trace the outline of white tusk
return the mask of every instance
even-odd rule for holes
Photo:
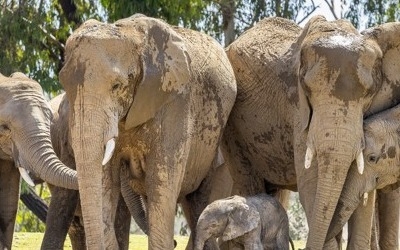
[[[305,169],[306,169],[310,168],[312,162],[313,156],[313,152],[310,147],[307,147],[305,158]]]
[[[21,167],[18,167],[19,171],[21,176],[27,184],[33,187],[35,186],[34,182],[33,181],[30,177],[26,169]]]
[[[368,193],[364,193],[363,196],[363,206],[365,207],[367,205],[368,197]]]
[[[103,166],[106,165],[111,158],[113,154],[115,147],[115,138],[111,138],[106,144],[106,147],[103,160],[102,163]]]
[[[357,163],[358,172],[361,174],[363,174],[364,168],[364,159],[362,151],[358,154],[356,161]]]

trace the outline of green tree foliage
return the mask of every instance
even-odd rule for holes
[[[62,66],[64,55],[64,44],[71,31],[77,27],[85,18],[94,17],[98,17],[93,8],[93,1],[49,0],[21,0],[17,1],[11,0],[0,1],[0,32],[2,35],[0,41],[0,72],[7,76],[16,71],[20,71],[40,82],[44,89],[49,93],[56,93],[60,88],[57,75]]]
[[[101,3],[107,11],[108,21],[113,21],[130,16],[136,13],[140,13],[148,16],[160,18],[174,25],[179,25],[190,28],[197,29],[199,26],[204,14],[204,10],[211,1],[209,0],[177,0],[173,1],[169,0],[150,0],[146,1],[140,0],[101,0]]]
[[[24,72],[41,83],[46,92],[54,94],[60,90],[57,75],[62,66],[64,59],[64,45],[67,38],[82,22],[90,18],[112,21],[129,16],[135,13],[142,13],[149,16],[161,18],[169,23],[203,31],[209,34],[225,45],[231,43],[237,36],[263,18],[271,16],[277,16],[290,19],[299,23],[314,12],[317,7],[313,0],[276,0],[272,1],[258,0],[178,0],[174,1],[166,0],[17,0],[0,0],[0,31],[2,35],[0,42],[0,72],[5,75],[18,71]],[[400,16],[400,2],[392,0],[357,0],[353,1],[343,0],[324,0],[331,8],[335,2],[343,7],[341,16],[348,19],[357,27],[361,29],[385,22],[398,20]]]
[[[228,45],[239,35],[252,26],[257,22],[266,17],[278,16],[300,22],[315,11],[316,7],[313,1],[301,0],[277,0],[273,1],[257,0],[218,0],[216,1],[212,1],[208,7],[204,17],[204,25],[201,29],[220,41],[224,41],[224,45]]]
[[[341,0],[341,3],[346,6],[348,6],[343,16],[343,18],[350,20],[354,26],[361,30],[370,27],[388,22],[399,21],[400,17],[400,2],[397,0],[357,0],[351,1]]]

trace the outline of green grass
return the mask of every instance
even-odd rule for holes
[[[41,242],[43,237],[43,233],[14,233],[13,247],[12,248],[16,250],[31,250],[40,249]],[[147,236],[141,235],[133,235],[133,233],[130,237],[130,250],[143,250],[147,249]],[[177,242],[177,250],[184,250],[188,239],[188,237],[182,236],[173,236]],[[301,248],[305,248],[305,243],[301,242],[295,241],[295,249]],[[72,249],[68,237],[64,246],[64,250],[68,250]]]
[[[16,250],[30,250],[39,249],[43,238],[43,233],[14,233],[13,247],[12,248]],[[131,234],[130,237],[130,250],[143,250],[147,249],[147,236],[143,235],[135,235]],[[177,242],[177,250],[184,250],[188,239],[188,237],[180,236],[175,236],[174,238]],[[64,250],[68,250],[72,249],[70,242],[68,237],[64,245]]]

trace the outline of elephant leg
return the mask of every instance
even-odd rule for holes
[[[74,216],[79,199],[79,195],[78,191],[66,189],[59,187],[49,185],[52,196],[51,199],[46,220],[46,227],[44,237],[42,242],[41,249],[63,249],[67,233]],[[78,248],[76,249],[82,249],[84,246]]]
[[[274,195],[275,198],[279,201],[286,211],[287,211],[289,207],[290,197],[291,191],[286,189],[279,189]]]
[[[72,248],[74,250],[85,250],[87,249],[86,245],[86,241],[83,223],[81,216],[74,216],[74,217],[69,228],[68,233],[71,242]]]
[[[375,204],[375,198],[376,194],[375,189],[368,194],[368,198],[367,202],[365,206],[361,203],[353,213],[349,220],[348,225],[348,233],[349,231],[348,244],[347,249],[351,250],[352,249],[371,249],[371,241],[370,243],[372,229]]]
[[[379,245],[381,250],[398,249],[399,247],[399,242],[398,238],[399,234],[399,219],[400,197],[400,188],[387,193],[384,193],[378,190],[378,202],[379,224]]]
[[[11,249],[12,244],[15,221],[18,207],[19,193],[19,189],[20,175],[17,168],[14,166],[13,162],[2,160],[0,160],[0,200],[1,204],[0,209],[0,229],[1,233],[0,244],[4,248]]]
[[[231,176],[227,167],[225,164],[213,164],[218,166],[212,167],[207,176],[196,191],[186,196],[185,200],[182,202],[182,206],[184,213],[189,225],[191,232],[187,246],[187,249],[192,249],[195,235],[196,226],[198,219],[200,215],[207,205],[216,200],[227,197],[231,194],[232,186],[233,185]],[[217,244],[214,238],[206,242],[205,249],[217,249],[216,246]],[[218,161],[215,158],[214,163]]]
[[[131,218],[131,214],[121,195],[118,202],[118,203],[115,221],[115,230],[119,247],[120,250],[128,250],[129,246],[129,238],[130,230]]]

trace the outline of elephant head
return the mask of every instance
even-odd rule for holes
[[[21,175],[26,179],[29,184],[33,185],[32,181],[28,175],[26,169],[34,173],[44,180],[54,185],[72,189],[78,189],[78,185],[76,171],[72,170],[63,164],[57,157],[52,146],[50,135],[50,125],[52,114],[50,107],[44,98],[42,89],[38,83],[21,73],[15,73],[8,78],[0,74],[0,151],[10,159],[14,160],[16,165],[20,167]]]
[[[398,49],[400,28],[399,24],[389,24],[378,27],[361,35],[349,22],[342,20],[328,22],[321,15],[311,19],[302,32],[297,43],[298,59],[297,58],[300,120],[300,129],[307,134],[304,176],[310,167],[317,168],[317,184],[310,189],[316,192],[313,208],[308,209],[310,230],[306,248],[315,249],[322,249],[329,226],[351,165],[353,161],[357,163],[357,171],[361,176],[364,172],[364,164],[363,149],[365,144],[363,130],[363,117],[368,112],[375,112],[391,106],[398,100],[399,94],[394,94],[389,98],[388,89],[397,90],[389,85],[395,85],[398,78],[398,65],[393,56],[399,56]],[[386,94],[386,98],[375,101],[378,97]]]
[[[327,239],[334,237],[343,227],[360,203],[366,205],[369,192],[375,189],[387,189],[391,190],[393,186],[397,188],[399,183],[400,177],[400,106],[398,105],[392,108],[371,116],[364,120],[364,125],[365,145],[364,154],[365,170],[363,175],[356,174],[355,166],[351,167],[336,210],[333,219],[336,223],[331,225]]]
[[[232,240],[261,227],[261,220],[260,215],[256,209],[246,204],[246,198],[237,195],[223,199],[217,200],[213,202],[205,208],[200,216],[196,227],[195,246],[195,250],[202,250],[206,241],[212,237],[218,238],[219,236],[222,241],[227,241]]]

